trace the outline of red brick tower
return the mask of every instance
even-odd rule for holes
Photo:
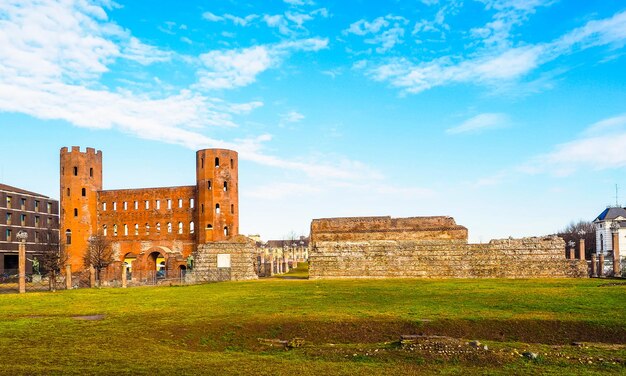
[[[88,245],[88,240],[97,227],[97,209],[98,191],[102,189],[102,152],[88,147],[85,152],[81,152],[79,147],[73,146],[70,151],[65,147],[60,150],[60,229],[61,249],[66,252],[73,272],[84,269],[83,258]]]
[[[197,197],[198,201],[196,207],[198,222],[197,234],[199,245],[208,242],[228,240],[237,235],[239,230],[238,203],[238,153],[232,150],[220,149],[207,149],[197,151],[196,155]]]

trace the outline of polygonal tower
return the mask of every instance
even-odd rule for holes
[[[196,208],[198,223],[197,233],[199,245],[209,242],[229,240],[234,236],[238,235],[239,220],[238,215],[238,153],[232,150],[220,149],[207,149],[197,151],[196,158],[197,197],[198,201]]]
[[[73,146],[70,151],[65,147],[60,149],[60,246],[67,256],[73,272],[84,270],[84,255],[88,246],[88,240],[97,227],[97,209],[98,191],[102,190],[102,152],[88,147],[85,152],[81,152],[79,147]]]

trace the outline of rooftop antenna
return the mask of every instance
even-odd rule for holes
[[[619,185],[615,184],[615,197],[616,207],[619,207],[618,198],[618,186]]]

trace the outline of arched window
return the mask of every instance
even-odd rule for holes
[[[118,231],[117,224],[114,224],[113,229],[113,236],[117,236],[118,235]]]
[[[234,204],[231,204],[231,214],[234,214]]]
[[[219,214],[220,212],[220,205],[218,202],[215,206],[215,210],[216,214]]]
[[[189,202],[190,208],[194,208],[195,206],[195,202],[193,198],[189,200]]]
[[[124,226],[124,235],[127,236],[128,236],[128,228],[127,224],[122,225]]]
[[[137,236],[139,235],[139,225],[137,224],[135,224],[135,231],[134,235]]]
[[[67,188],[67,196],[70,196],[70,188]]]
[[[178,224],[178,232],[179,234],[183,234],[183,224],[184,223],[180,222]]]
[[[230,160],[230,168],[233,169],[234,167],[234,162],[232,158]]]
[[[213,228],[214,227],[210,224],[209,225],[208,223],[206,228],[212,230]]]
[[[81,193],[81,194],[84,198],[86,195],[86,189],[84,188],[82,188]]]
[[[212,189],[212,185],[211,180],[208,180],[207,183],[207,189],[210,190]]]
[[[72,238],[71,230],[69,229],[67,229],[65,233],[66,235],[66,243],[67,245],[71,245],[71,236]]]
[[[215,167],[219,167],[219,159],[217,156],[215,159]]]
[[[149,235],[150,233],[150,227],[149,223],[146,223],[145,225],[146,231],[146,235]]]
[[[202,156],[201,161],[201,168],[204,168],[204,159]]]
[[[225,181],[224,180],[223,189],[225,191],[229,190],[228,189],[228,183]]]
[[[156,224],[156,232],[159,233],[160,233],[160,224],[158,221]]]
[[[78,174],[78,167],[76,166],[74,166],[73,169],[74,176],[77,176]]]
[[[78,209],[76,208],[74,208],[74,217],[78,217]]]
[[[172,233],[172,226],[171,222],[168,222],[167,225],[167,231],[168,233]]]
[[[93,168],[90,168],[90,177],[93,177]]]
[[[105,225],[107,224],[103,225],[103,236],[107,236],[107,225]]]
[[[227,226],[225,226],[224,229],[224,235],[227,236],[229,235],[229,231]]]
[[[192,220],[189,225],[189,230],[190,234],[193,234],[195,230],[194,226],[194,222]]]

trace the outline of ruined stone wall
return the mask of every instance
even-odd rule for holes
[[[209,276],[214,276],[218,269],[218,255],[230,254],[230,280],[241,280],[258,279],[257,275],[255,271],[254,265],[256,254],[256,248],[254,243],[242,236],[239,236],[228,242],[212,242],[199,245],[194,255],[194,272],[200,280],[205,277],[210,280]]]
[[[381,240],[448,240],[466,243],[468,235],[467,228],[457,225],[452,217],[438,216],[428,217],[396,218],[386,217],[360,217],[313,219],[311,226],[311,242],[332,241],[330,242]]]
[[[311,242],[309,274],[311,278],[411,278],[416,277],[439,278],[524,278],[547,277],[583,277],[588,274],[585,262],[565,259],[563,251],[566,246],[561,238],[554,237],[493,240],[488,244],[467,244],[467,228],[456,224],[453,218],[440,216],[404,218],[376,217],[314,219],[311,226]]]

